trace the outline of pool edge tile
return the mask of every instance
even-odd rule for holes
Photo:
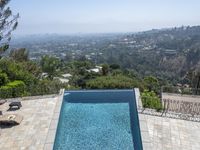
[[[149,135],[149,129],[148,131],[147,121],[144,115],[138,113],[140,128],[141,136],[142,140],[143,150],[152,150],[152,142]],[[137,109],[141,109],[142,108],[142,104],[140,94],[140,92],[138,88],[135,88],[134,91],[135,91],[135,95],[137,107]]]
[[[48,129],[48,133],[46,137],[45,144],[43,149],[46,150],[53,150],[54,142],[56,137],[56,133],[59,119],[60,112],[61,110],[61,106],[63,101],[64,93],[65,90],[63,89],[59,91],[61,92],[60,93],[57,99],[56,105],[54,109],[53,118],[52,116],[51,121]]]

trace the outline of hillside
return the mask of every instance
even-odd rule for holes
[[[114,47],[114,49],[107,49],[103,52],[107,55],[107,61],[111,63],[112,62],[119,63],[125,68],[134,69],[141,75],[154,75],[166,79],[170,80],[175,83],[178,82],[186,82],[185,78],[187,73],[191,70],[199,70],[200,66],[200,26],[196,26],[194,27],[184,27],[168,29],[158,30],[154,30],[128,35],[119,40]]]
[[[31,36],[14,40],[10,48],[19,48],[24,47],[28,49],[30,53],[30,58],[34,60],[38,59],[43,55],[47,54],[58,57],[64,60],[72,60],[87,59],[96,64],[108,63],[111,64],[119,64],[124,69],[128,69],[134,71],[136,75],[143,77],[150,75],[154,75],[165,82],[169,82],[171,84],[176,84],[180,82],[185,83],[189,82],[185,75],[191,70],[199,70],[200,66],[200,26],[187,27],[183,27],[166,29],[154,30],[137,33],[115,34],[104,34],[70,35],[47,35]]]

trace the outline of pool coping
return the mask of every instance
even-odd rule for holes
[[[139,122],[140,126],[140,129],[142,141],[143,149],[146,150],[152,150],[152,144],[149,134],[149,132],[146,119],[145,116],[141,115],[138,113]],[[143,108],[141,98],[140,96],[140,92],[138,88],[134,88],[136,101],[137,107],[137,109],[141,109]]]
[[[51,121],[48,131],[45,142],[44,147],[43,149],[46,150],[53,150],[54,143],[56,135],[57,128],[59,120],[60,113],[63,100],[63,96],[64,96],[65,89],[61,89],[59,94],[58,99],[56,103],[56,105],[54,109],[53,118],[52,116]]]

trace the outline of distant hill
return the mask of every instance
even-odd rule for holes
[[[162,67],[172,69],[173,69],[174,66],[174,71],[180,71],[178,72],[189,70],[187,69],[197,68],[200,64],[200,26],[192,26],[194,27],[186,26],[188,27],[183,26],[183,27],[167,29],[159,30],[154,30],[143,32],[129,36],[127,37],[129,38],[137,41],[140,43],[145,43],[142,45],[145,45],[151,47],[154,52],[160,56],[159,63]]]

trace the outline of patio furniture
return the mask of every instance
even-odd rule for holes
[[[19,125],[23,119],[23,117],[19,115],[13,114],[7,114],[0,116],[0,125]]]
[[[0,100],[0,105],[4,104],[6,101],[7,100]]]
[[[17,107],[19,110],[21,106],[22,108],[22,105],[20,101],[14,101],[10,103],[9,106],[11,110],[13,107]]]

